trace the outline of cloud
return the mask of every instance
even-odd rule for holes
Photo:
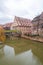
[[[4,23],[12,21],[12,23],[15,15],[18,16],[30,19],[32,19],[36,16],[40,14],[43,10],[43,0],[0,0],[0,23]]]

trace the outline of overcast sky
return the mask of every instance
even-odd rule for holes
[[[43,13],[43,0],[0,0],[0,24],[6,23],[9,22],[13,22],[14,16],[24,17],[25,18],[32,19],[36,16],[40,14],[42,11]]]

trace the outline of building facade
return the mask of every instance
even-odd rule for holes
[[[43,11],[39,16],[35,17],[32,21],[33,25],[33,34],[37,34],[35,35],[39,34],[37,35],[43,36]]]
[[[31,20],[19,17],[15,16],[14,21],[14,22],[11,26],[11,30],[18,30],[22,32],[22,34],[31,34],[32,32],[32,25]]]

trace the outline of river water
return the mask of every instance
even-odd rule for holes
[[[40,49],[38,51],[36,51],[36,47],[35,50],[34,50],[31,48],[25,51],[23,51],[23,52],[16,54],[16,50],[15,50],[15,47],[11,47],[11,45],[4,45],[2,44],[0,45],[0,65],[43,65],[43,52],[41,52],[40,54],[38,54],[41,51]],[[36,51],[36,52],[35,51]],[[39,52],[38,51],[39,51]]]

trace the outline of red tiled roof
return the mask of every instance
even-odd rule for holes
[[[6,27],[11,27],[12,23],[7,23],[2,26]]]

